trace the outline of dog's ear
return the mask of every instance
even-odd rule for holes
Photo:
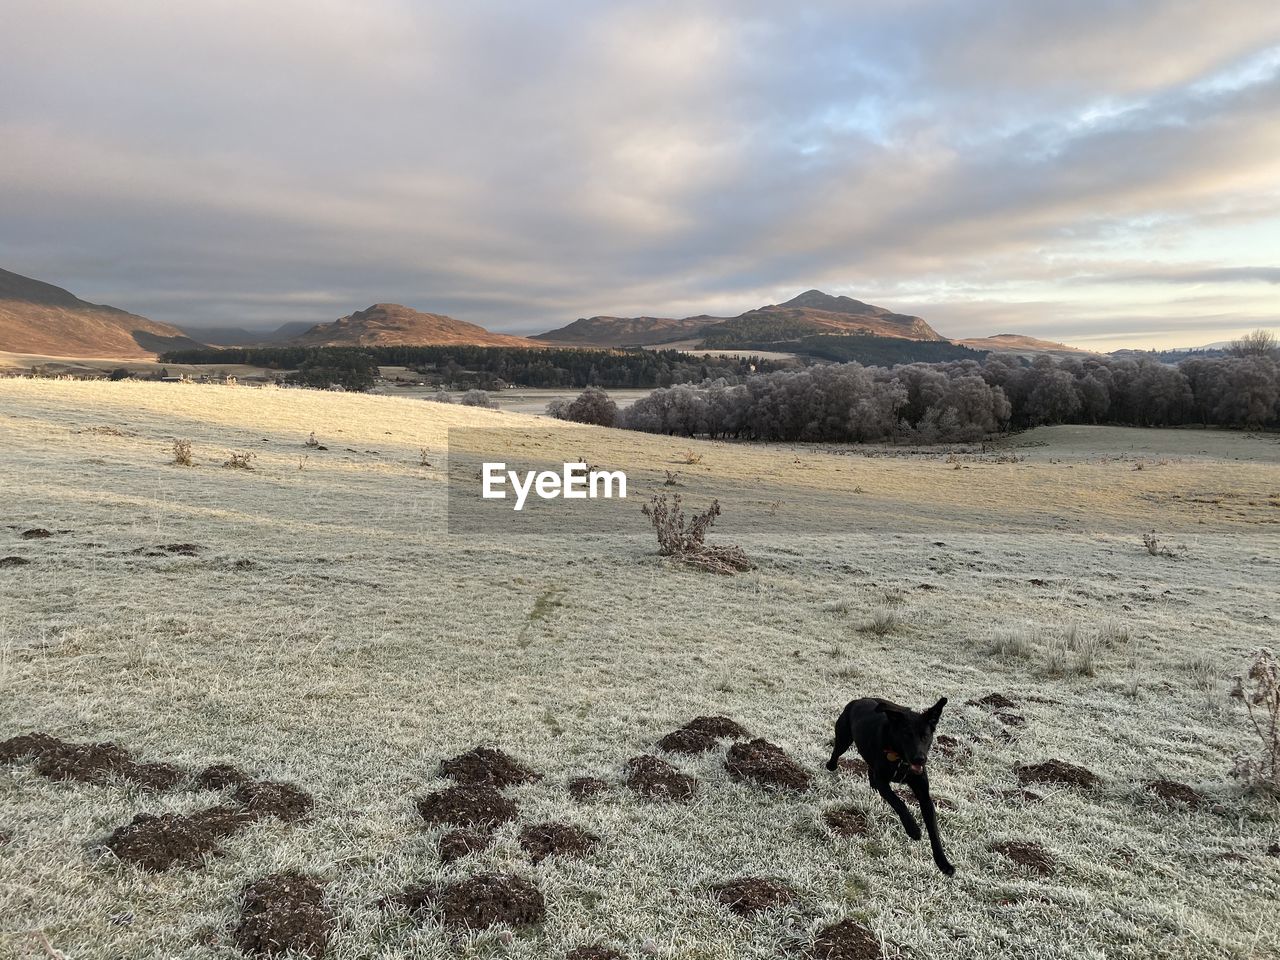
[[[906,719],[906,714],[901,708],[882,702],[877,704],[876,708],[876,712],[883,713],[887,719],[893,722],[900,722]]]
[[[943,709],[947,702],[947,698],[943,696],[935,704],[926,711],[925,716],[929,723],[936,726],[940,718]]]

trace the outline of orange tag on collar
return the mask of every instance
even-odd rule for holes
[[[899,759],[899,754],[894,751],[886,749],[885,752],[886,758],[891,762],[897,762]]]

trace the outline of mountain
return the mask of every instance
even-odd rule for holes
[[[1066,356],[1071,355],[1089,355],[1090,351],[1056,342],[1044,340],[1028,336],[1005,333],[982,338],[970,338],[953,341],[958,344],[972,349],[983,350],[999,353],[1010,353],[1022,355],[1033,355],[1046,354]]]
[[[817,290],[809,290],[784,303],[757,308],[703,329],[704,346],[762,346],[767,343],[786,341],[814,335],[868,335],[930,341],[945,340],[921,318],[897,313],[844,296],[832,296]]]
[[[57,286],[0,269],[0,351],[48,356],[133,359],[151,358],[163,350],[199,346],[176,327],[147,319],[110,306],[90,303]]]
[[[275,344],[287,341],[311,329],[314,324],[306,321],[294,321],[283,324],[272,330],[252,330],[240,327],[200,327],[186,326],[182,329],[189,336],[200,343],[212,346],[250,346]]]
[[[532,339],[560,345],[607,347],[643,346],[696,337],[699,331],[721,319],[703,316],[680,319],[649,317],[624,318],[608,316],[594,316],[579,319],[561,328],[532,336]]]
[[[440,314],[423,313],[398,304],[378,303],[332,322],[315,325],[288,341],[289,345],[306,346],[397,346],[458,345],[529,347],[540,347],[545,345],[522,337],[491,333],[483,327]]]

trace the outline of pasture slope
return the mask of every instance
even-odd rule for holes
[[[129,781],[51,782],[28,760],[0,766],[0,956],[45,956],[39,937],[75,960],[232,957],[238,893],[247,881],[290,866],[318,875],[338,924],[327,954],[337,960],[403,957],[553,957],[601,941],[634,958],[805,957],[819,928],[849,918],[873,931],[887,956],[918,958],[1263,958],[1280,950],[1277,805],[1244,795],[1226,772],[1249,738],[1227,683],[1255,647],[1275,644],[1280,595],[1280,444],[1270,435],[1081,428],[1040,429],[986,449],[923,450],[742,446],[616,432],[401,398],[238,387],[0,380],[0,556],[20,559],[0,566],[0,739],[34,730],[78,741],[117,741],[140,757],[196,770],[219,760],[311,792],[316,808],[302,821],[258,820],[197,866],[147,874],[102,850],[102,840],[137,813],[188,812],[217,803],[221,794],[187,788],[148,793]],[[633,493],[616,534],[495,537],[444,532],[445,446],[449,427],[501,427],[548,461],[586,455],[630,473]],[[921,706],[948,695],[941,731],[956,741],[932,760],[941,825],[959,874],[947,881],[856,775],[822,771],[832,720],[848,698],[873,692]],[[500,747],[544,776],[505,791],[520,809],[488,848],[446,865],[412,800],[442,786],[437,764],[480,744]],[[412,882],[448,881],[486,870],[511,871],[537,884],[548,904],[542,924],[464,933],[377,903]],[[699,507],[715,494],[757,570],[729,578],[671,568],[658,557],[638,505],[647,493],[676,489]],[[781,747],[814,775],[809,791],[767,791],[726,774],[724,743],[703,755],[662,754],[654,742],[696,715],[725,715]],[[691,803],[650,803],[622,785],[627,759],[657,753],[700,783]],[[783,880],[797,892],[791,903],[744,920],[710,896],[712,886],[745,875]],[[566,821],[600,838],[583,856],[533,860],[516,839],[524,824]],[[1091,788],[1018,783],[1014,765],[1051,759],[1085,766],[1101,779]],[[1198,808],[1162,800],[1143,785],[1160,777],[1192,786],[1204,800]],[[867,817],[862,835],[839,837],[825,814],[849,805]],[[609,789],[586,803],[564,788],[573,776],[600,777]],[[1149,555],[1140,536],[1153,528],[1177,557]],[[172,465],[172,439],[191,440],[194,467]],[[1000,711],[965,704],[995,692],[1017,704]],[[222,467],[231,452],[253,452],[252,471]]]

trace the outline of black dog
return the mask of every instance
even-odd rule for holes
[[[895,811],[912,841],[922,838],[919,826],[904,802],[892,789],[891,783],[905,782],[917,798],[929,838],[935,863],[946,876],[954,875],[955,869],[946,856],[937,829],[934,803],[930,794],[926,763],[936,727],[947,698],[943,697],[923,714],[880,698],[863,698],[849,703],[836,721],[834,747],[827,769],[837,771],[839,758],[854,744],[868,767],[870,784]]]

